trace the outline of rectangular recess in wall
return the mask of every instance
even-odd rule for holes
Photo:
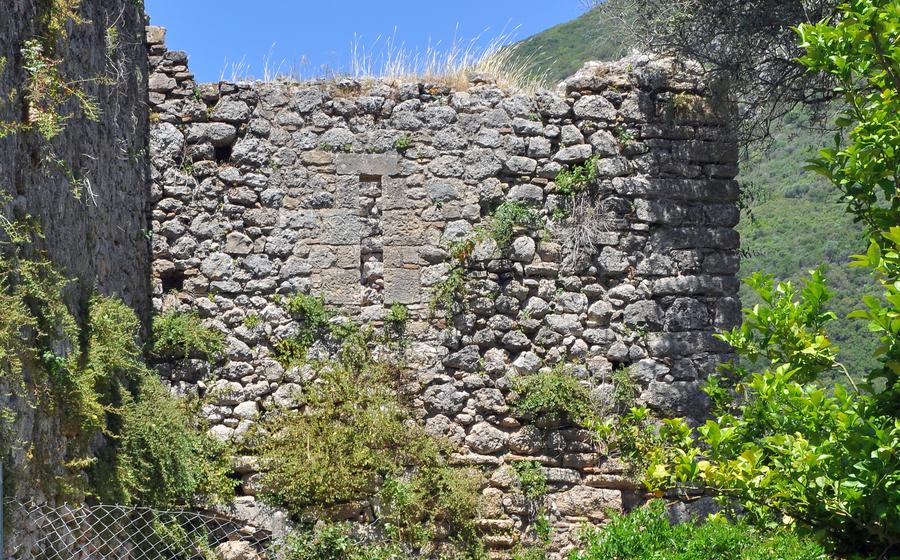
[[[381,212],[380,203],[382,195],[382,175],[360,174],[359,179],[360,184],[359,193],[359,212],[362,223],[362,234],[360,240],[360,282],[363,288],[363,305],[376,305],[382,303],[382,294],[384,286],[384,275]]]

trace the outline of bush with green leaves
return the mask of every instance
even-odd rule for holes
[[[587,423],[593,416],[593,405],[588,387],[573,375],[566,363],[561,362],[552,368],[533,373],[514,377],[511,382],[513,389],[518,395],[511,405],[520,414],[547,418],[558,421],[569,421],[579,424]]]
[[[450,535],[458,550],[470,556],[475,555],[482,549],[475,522],[479,512],[481,476],[477,471],[440,464],[423,466],[411,474],[403,477],[388,477],[381,487],[378,494],[383,508],[379,523],[390,542],[401,543],[414,556],[426,556],[434,547],[438,531]]]
[[[140,380],[133,400],[121,409],[121,428],[117,437],[113,479],[104,481],[102,493],[122,503],[132,503],[162,508],[224,501],[233,496],[235,482],[227,476],[231,473],[231,450],[209,436],[198,410],[189,401],[172,396],[167,388],[154,376],[147,376]]]
[[[581,546],[569,556],[570,560],[616,560],[635,559],[658,560],[823,560],[828,558],[823,549],[813,541],[801,538],[784,530],[768,533],[757,530],[742,522],[732,523],[718,515],[704,522],[671,524],[663,501],[655,500],[627,515],[615,515],[609,523],[600,528],[586,528],[580,536]]]
[[[556,192],[561,195],[567,197],[572,197],[583,190],[588,186],[596,182],[598,178],[597,158],[595,156],[582,163],[571,168],[560,171],[555,179],[556,188]]]
[[[43,458],[43,441],[32,441],[37,469],[51,469],[51,460],[65,461],[71,476],[57,477],[58,473],[44,471],[38,479],[46,484],[45,490],[78,500],[86,493],[127,503],[164,506],[190,502],[197,491],[222,496],[230,483],[223,478],[230,461],[221,451],[205,451],[215,447],[198,421],[196,411],[186,410],[184,402],[172,396],[144,363],[140,340],[141,323],[134,311],[119,299],[94,295],[88,302],[83,326],[79,324],[62,295],[68,283],[47,257],[32,246],[40,231],[26,221],[14,223],[1,218],[3,228],[0,261],[0,379],[27,402],[60,419],[61,432],[69,439],[65,457]],[[105,445],[97,445],[101,434],[106,437]],[[85,486],[82,471],[87,471],[89,484]],[[27,380],[21,372],[30,363]]]
[[[143,537],[147,540],[142,544],[146,547],[165,552],[167,560],[217,560],[219,557],[212,548],[208,534],[204,532],[189,531],[181,524],[177,518],[172,518],[164,513],[154,512],[150,514],[153,518],[151,525],[152,533]]]
[[[159,359],[171,359],[196,358],[214,361],[221,357],[224,350],[224,334],[214,329],[204,326],[200,317],[195,313],[182,313],[175,311],[169,311],[153,319],[152,329],[152,355]]]
[[[95,296],[87,304],[84,329],[70,309],[64,294],[69,283],[44,253],[35,247],[35,240],[41,238],[39,228],[28,219],[12,222],[0,216],[0,380],[10,392],[29,405],[59,419],[60,433],[68,439],[65,457],[47,457],[43,441],[19,442],[5,428],[0,435],[0,447],[5,451],[15,446],[30,445],[34,471],[31,476],[42,483],[47,493],[57,493],[77,499],[87,491],[80,470],[93,462],[94,443],[99,433],[114,430],[116,426],[116,411],[131,383],[146,371],[138,344],[139,323],[133,311],[120,301],[110,298]],[[53,467],[64,463],[68,471],[65,477]],[[12,426],[16,418],[4,413],[4,422]]]
[[[304,386],[305,408],[272,414],[263,420],[249,441],[266,467],[262,482],[267,491],[264,498],[287,509],[300,518],[308,511],[379,495],[384,507],[382,527],[392,540],[418,550],[426,547],[437,526],[460,537],[459,550],[474,550],[481,546],[474,525],[479,499],[478,477],[448,465],[449,445],[425,432],[416,422],[413,413],[397,390],[403,382],[400,369],[385,357],[374,357],[370,346],[372,330],[362,328],[345,340],[334,358],[314,363],[316,377]]]
[[[363,542],[354,537],[350,524],[331,523],[313,530],[305,530],[297,531],[289,535],[280,551],[282,560],[396,560],[406,557],[405,551],[401,545],[394,543]]]

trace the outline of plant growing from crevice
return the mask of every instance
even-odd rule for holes
[[[518,461],[513,463],[513,469],[515,470],[522,493],[529,499],[537,499],[542,497],[547,494],[549,490],[547,477],[543,470],[541,464],[535,461]]]
[[[486,237],[492,239],[501,251],[505,251],[509,246],[518,230],[532,230],[540,226],[540,215],[524,203],[507,201],[499,205],[489,216],[486,224],[483,228],[481,233],[476,233],[476,237]]]
[[[403,152],[407,150],[411,147],[412,143],[411,138],[407,135],[402,135],[395,140],[393,145],[395,149],[399,152]]]
[[[598,177],[598,170],[597,165],[598,159],[595,155],[584,162],[569,169],[565,169],[559,172],[555,178],[556,192],[564,197],[572,197],[597,181]]]
[[[549,491],[548,478],[542,466],[538,461],[515,461],[512,466],[516,474],[520,489],[527,500],[528,508],[528,531],[522,536],[528,539],[528,544],[520,543],[513,551],[512,557],[516,560],[545,560],[548,556],[550,549],[550,536],[552,528],[547,513],[547,507],[544,498]]]
[[[536,373],[517,376],[512,378],[511,385],[517,396],[511,405],[520,414],[548,418],[555,421],[570,421],[577,424],[588,423],[592,417],[593,404],[588,387],[572,374],[567,364],[560,362],[553,367]]]
[[[291,367],[305,363],[308,351],[316,341],[324,337],[328,332],[329,320],[333,317],[333,313],[328,309],[323,298],[302,293],[298,293],[282,301],[282,305],[285,309],[297,323],[297,329],[290,337],[277,342],[275,346],[275,356],[284,367]]]
[[[516,234],[521,230],[533,230],[540,226],[540,215],[526,204],[513,201],[505,201],[486,217],[483,224],[475,228],[470,235],[451,244],[449,248],[450,255],[454,262],[443,281],[435,286],[430,304],[431,311],[441,310],[456,313],[465,310],[468,296],[468,289],[466,285],[467,267],[478,243],[487,239],[493,240],[501,253],[507,251]]]
[[[258,327],[262,324],[262,319],[259,314],[253,313],[246,316],[243,321],[244,326],[249,329],[254,329]]]
[[[404,334],[409,320],[409,311],[407,307],[400,303],[393,303],[390,308],[384,320],[387,328],[386,335],[400,337]]]
[[[174,360],[186,358],[197,358],[212,361],[220,359],[224,352],[224,334],[214,329],[204,326],[200,317],[195,313],[182,313],[172,310],[153,319],[151,351],[152,356],[158,359],[169,360]]]
[[[469,293],[466,281],[465,269],[458,265],[451,268],[448,272],[444,280],[435,286],[429,306],[432,312],[440,310],[452,313],[460,312],[466,308]]]

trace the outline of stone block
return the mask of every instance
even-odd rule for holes
[[[586,517],[593,521],[600,521],[605,520],[608,512],[613,511],[618,512],[622,510],[622,493],[618,490],[607,489],[584,486],[576,486],[571,489],[553,496],[553,501],[557,510],[561,515],[571,517]]]
[[[397,175],[399,172],[399,156],[395,154],[360,154],[338,153],[334,159],[335,167],[337,175],[357,175],[388,176]]]
[[[360,305],[362,301],[362,290],[360,272],[356,269],[346,269],[330,268],[320,271],[317,276],[319,281],[318,293],[325,299],[326,303],[340,305]]]
[[[416,246],[388,245],[383,248],[383,260],[385,267],[392,268],[416,268],[420,263],[420,247]]]
[[[393,268],[385,267],[384,276],[384,289],[383,296],[385,305],[390,305],[395,303],[406,304],[413,304],[422,302],[422,291],[420,279],[420,270],[417,268]]]
[[[335,213],[323,214],[319,217],[321,229],[320,241],[325,244],[338,245],[358,245],[360,241],[361,222],[358,216],[344,212],[345,213]]]
[[[406,246],[417,246],[424,245],[428,242],[425,236],[425,225],[419,220],[415,216],[411,216],[408,211],[393,210],[389,211],[385,211],[382,218],[383,237],[385,246],[397,245]]]

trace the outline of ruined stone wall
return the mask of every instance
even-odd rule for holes
[[[601,456],[582,429],[538,419],[528,423],[510,409],[510,378],[567,360],[576,363],[572,371],[599,395],[612,391],[612,371],[625,367],[641,393],[637,400],[659,413],[703,417],[707,406],[698,385],[726,355],[727,348],[711,337],[715,329],[732,327],[739,318],[736,160],[738,152],[710,91],[673,63],[636,57],[614,64],[590,63],[555,92],[513,93],[478,75],[458,90],[443,84],[343,81],[195,84],[184,53],[166,51],[161,28],[149,28],[152,120],[154,303],[157,310],[195,311],[227,335],[227,361],[217,368],[192,360],[164,371],[183,391],[199,387],[218,400],[205,410],[219,438],[240,438],[259,416],[276,406],[291,406],[305,374],[301,367],[285,371],[273,357],[273,344],[298,328],[276,300],[276,294],[311,293],[362,322],[379,324],[392,304],[406,304],[410,313],[406,358],[417,380],[416,401],[427,429],[460,445],[459,462],[481,466],[491,482],[484,490],[488,543],[497,549],[512,546],[528,512],[509,465],[527,457],[543,464],[552,489],[548,502],[556,537],[562,545],[568,529],[586,520],[596,521],[638,498],[616,458]],[[507,251],[479,241],[471,258],[469,310],[454,316],[428,310],[434,289],[451,270],[450,244],[469,237],[502,201],[519,201],[539,210],[545,227],[519,232]],[[553,183],[558,173],[597,156],[599,179],[585,198],[603,223],[586,255],[570,259],[572,232],[553,215],[564,202]],[[244,469],[243,502],[253,504],[255,473]],[[368,504],[361,504],[348,515],[366,518]]]
[[[150,313],[149,188],[147,86],[147,65],[143,15],[134,2],[121,0],[83,0],[78,11],[86,23],[67,25],[68,37],[61,38],[55,58],[59,59],[61,79],[74,82],[99,105],[100,113],[96,120],[88,120],[73,101],[59,108],[65,119],[63,132],[49,143],[34,132],[21,130],[0,139],[0,214],[8,220],[34,216],[45,237],[38,244],[72,281],[66,294],[70,309],[83,319],[88,299],[94,292],[121,297],[147,321]],[[3,433],[14,441],[13,451],[0,457],[6,468],[6,492],[21,499],[54,500],[40,491],[61,471],[66,443],[51,411],[35,410],[32,404],[9,394],[9,388],[0,386],[0,411]],[[26,41],[47,33],[39,23],[48,3],[29,0],[4,0],[0,14],[0,57],[6,61],[0,72],[0,122],[27,123],[29,114],[26,97],[28,75],[23,65],[22,49]],[[8,508],[7,555],[31,558],[26,542],[34,526],[16,518],[17,512]],[[25,379],[32,377],[26,367]]]

